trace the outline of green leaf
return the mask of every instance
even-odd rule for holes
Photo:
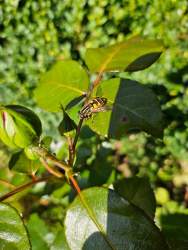
[[[31,215],[27,224],[28,230],[31,238],[32,250],[70,250],[70,249],[67,244],[65,237],[64,229],[60,226],[60,228],[57,223],[53,229],[53,225],[48,225],[45,220],[41,219],[38,214],[35,213],[31,214]]]
[[[63,118],[58,127],[59,132],[62,136],[67,133],[71,131],[76,129],[77,127],[77,126],[73,120],[72,120],[62,106],[63,114]]]
[[[39,85],[35,91],[35,97],[39,106],[44,109],[48,111],[55,112],[60,111],[61,105],[65,107],[75,98],[79,97],[82,95],[84,95],[88,88],[89,83],[89,79],[87,74],[85,70],[75,61],[71,60],[61,61],[56,63],[49,71],[42,76]]]
[[[38,169],[41,165],[39,161],[40,160],[31,160],[27,158],[24,152],[25,151],[21,151],[13,154],[9,162],[9,168],[12,170],[22,173],[30,174],[34,174]]]
[[[168,243],[170,247],[170,250],[187,250],[188,248],[188,240],[167,240]]]
[[[112,138],[118,138],[128,132],[140,131],[144,131],[152,135],[157,137],[161,137],[163,133],[163,115],[161,111],[159,103],[155,95],[152,90],[145,86],[135,81],[124,79],[115,78],[101,82],[96,95],[105,97],[108,101],[108,105],[112,105],[112,110],[105,112],[101,112],[93,116],[94,117],[87,122],[91,129],[100,134],[104,136],[108,136]]]
[[[35,131],[38,136],[40,136],[42,132],[42,125],[40,120],[38,116],[31,110],[23,106],[19,105],[6,105],[5,107],[8,111],[14,118],[19,120],[23,123],[28,127],[30,127]]]
[[[152,218],[154,218],[155,214],[156,204],[155,198],[153,190],[152,190],[149,182],[148,179],[134,176],[136,177],[127,178],[118,181],[114,184],[114,188],[117,193],[121,196],[140,208],[144,210],[146,214]]]
[[[70,248],[68,246],[66,241],[64,229],[62,229],[62,230],[58,232],[52,245],[50,249],[51,250],[70,250]]]
[[[28,224],[27,222],[27,226],[29,233],[31,241],[32,249],[33,250],[49,250],[49,246],[46,238],[48,233],[48,229],[46,225],[42,219],[41,220],[37,214],[32,214],[29,219]]]
[[[107,182],[111,175],[113,170],[113,165],[112,160],[110,156],[113,153],[111,149],[106,148],[102,146],[101,146],[96,153],[95,159],[89,168],[89,177],[88,182],[89,180],[90,185],[96,186],[100,186]]]
[[[13,131],[14,131],[14,123],[12,117],[3,111],[2,111],[0,107],[0,137],[1,141],[9,147],[14,149],[19,148],[16,146],[14,142],[10,136],[10,132]]]
[[[168,209],[165,210],[163,206],[163,211],[160,216],[159,220],[160,222],[160,226],[164,235],[168,242],[171,250],[187,250],[188,248],[188,229],[187,231],[188,225],[188,209],[182,210],[180,213],[180,211],[167,213]],[[170,204],[170,208],[172,209],[172,204]],[[167,202],[165,205],[169,204]]]
[[[67,111],[73,108],[73,107],[78,106],[84,102],[85,95],[81,95],[81,96],[75,98],[69,102],[65,108],[66,112]]]
[[[78,124],[80,119],[78,114],[82,107],[82,105],[75,105],[75,106],[68,110],[66,110],[66,111],[69,116],[75,123],[76,124]]]
[[[159,57],[164,49],[162,41],[158,40],[154,40],[144,39],[138,36],[136,36],[126,41],[104,48],[87,49],[85,57],[86,64],[92,73],[97,72],[101,73],[111,71],[135,71],[142,70],[148,67],[156,61]]]
[[[35,141],[37,140],[40,135],[42,131],[42,128],[40,120],[36,114],[32,111],[22,106],[18,105],[8,105],[6,106],[1,106],[0,109],[0,137],[3,142],[7,145],[13,148],[25,148],[30,145]]]
[[[6,204],[2,203],[0,203],[0,249],[7,250],[27,250],[31,249],[30,244],[25,226],[24,225],[21,218],[16,210],[12,207]]]
[[[49,149],[53,139],[51,136],[46,136],[42,138],[41,142],[42,146],[48,149]]]
[[[105,188],[100,188],[94,187],[81,192],[85,199],[89,207],[92,208],[95,218],[103,229],[103,233],[108,241],[113,247],[109,247],[109,245],[100,232],[93,221],[88,214],[79,197],[77,196],[67,211],[65,222],[65,233],[68,244],[71,250],[97,250],[101,249],[106,250],[112,249],[121,250],[129,250],[133,249],[146,250],[164,250],[168,248],[159,230],[149,218],[139,209],[132,205],[126,200],[122,198],[112,190],[109,190]]]
[[[174,213],[172,214],[162,214],[160,217],[160,224],[163,232],[166,238],[170,240],[188,241],[188,229],[187,231],[188,225],[188,214],[178,213]]]

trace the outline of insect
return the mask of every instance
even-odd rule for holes
[[[105,108],[105,106],[107,103],[107,99],[105,98],[99,97],[97,97],[93,99],[92,100],[82,107],[83,108],[79,111],[79,115],[81,119],[87,119],[91,118],[93,113],[97,113],[100,112],[107,110]]]

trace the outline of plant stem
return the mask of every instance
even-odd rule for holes
[[[58,167],[62,169],[66,172],[70,172],[70,168],[71,169],[69,165],[62,161],[57,159],[56,157],[47,150],[45,148],[37,146],[36,146],[32,148],[33,152],[35,152],[39,157],[45,161],[50,164],[53,164]]]
[[[15,189],[0,197],[0,202],[1,202],[10,197],[26,189],[27,188],[28,188],[33,185],[40,182],[43,182],[49,179],[49,177],[45,177],[47,178],[41,178],[34,180],[32,180],[32,181],[17,187]]]
[[[103,75],[103,71],[99,72],[99,73],[93,83],[93,88],[92,91],[97,85],[98,87],[98,83],[99,84],[101,80]]]
[[[80,194],[81,190],[77,182],[73,176],[70,176],[70,180],[72,184],[74,189],[75,189],[78,194]]]
[[[42,158],[40,158],[40,160],[43,165],[47,170],[48,172],[55,176],[59,178],[62,178],[63,176],[63,174],[58,171],[56,171],[51,167],[50,167],[46,161]]]
[[[76,146],[80,133],[83,122],[83,119],[80,119],[76,132],[76,133],[72,146],[69,158],[70,164],[72,166],[74,162],[76,151]]]
[[[72,167],[73,163],[73,159],[72,158],[74,153],[73,146],[73,142],[72,137],[68,135],[67,138],[68,145],[69,151],[69,157],[68,162],[71,167]]]

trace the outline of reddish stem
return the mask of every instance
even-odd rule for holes
[[[19,192],[20,192],[33,185],[37,183],[46,181],[46,180],[50,178],[41,178],[39,179],[38,179],[34,181],[29,182],[20,186],[19,186],[10,192],[9,192],[6,194],[0,197],[0,202],[1,202],[10,197],[18,193]]]
[[[73,175],[69,176],[69,180],[70,180],[74,188],[79,195],[81,191],[79,186],[77,182],[73,176],[71,176]]]
[[[40,158],[40,160],[41,162],[48,172],[55,176],[59,178],[63,177],[63,176],[60,172],[56,171],[53,169],[52,170],[52,166],[51,168],[46,161],[42,158]]]

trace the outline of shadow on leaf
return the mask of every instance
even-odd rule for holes
[[[157,137],[162,137],[163,131],[163,115],[161,111],[159,103],[156,96],[151,89],[135,81],[127,79],[121,79],[118,88],[116,96],[114,101],[113,108],[110,120],[109,132],[108,133],[110,137],[114,137],[118,138],[127,132],[144,131]]]

